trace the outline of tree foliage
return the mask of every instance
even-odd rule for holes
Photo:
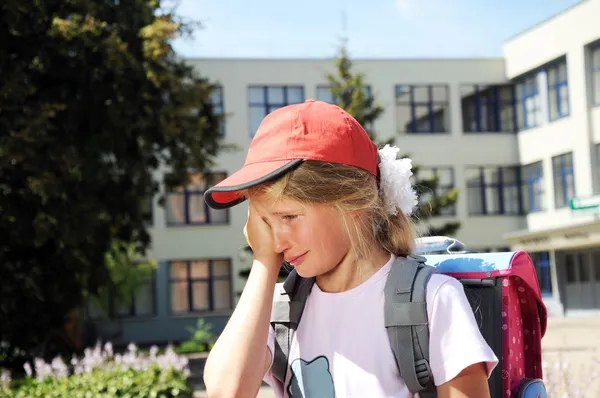
[[[384,113],[384,107],[377,103],[365,82],[365,75],[362,73],[355,73],[353,70],[353,63],[349,56],[345,46],[341,46],[339,55],[335,60],[336,70],[337,74],[328,74],[326,75],[334,102],[351,115],[364,127],[371,139],[379,145],[393,142],[393,139],[383,143],[378,141],[378,138],[373,126],[375,121]]]
[[[78,0],[4,0],[0,6],[0,136],[0,359],[7,362],[25,352],[29,354],[43,347],[53,333],[58,335],[68,314],[81,305],[84,291],[94,294],[112,279],[104,258],[117,242],[133,245],[142,256],[149,243],[144,199],[185,183],[191,170],[205,170],[221,147],[219,136],[220,117],[213,111],[211,100],[214,84],[203,78],[176,56],[170,44],[173,39],[189,32],[189,26],[157,0],[100,1]]]

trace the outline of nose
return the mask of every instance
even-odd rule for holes
[[[274,249],[276,253],[283,253],[290,248],[290,242],[289,238],[286,233],[279,228],[275,228],[273,231]]]

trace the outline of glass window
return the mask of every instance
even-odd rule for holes
[[[175,314],[198,312],[206,312],[231,309],[233,305],[232,295],[231,262],[227,259],[215,259],[213,260],[203,260],[173,261],[169,263],[169,272],[170,304],[171,312]]]
[[[397,125],[400,131],[408,133],[444,133],[450,131],[450,121],[448,91],[448,85],[398,85],[396,88],[396,107]]]
[[[204,200],[204,192],[210,187],[226,178],[226,173],[219,172],[208,174],[199,173],[192,175],[189,183],[187,187],[177,189],[167,195],[165,208],[166,214],[167,224],[175,226],[180,225],[216,224],[229,223],[229,209],[223,209],[216,210],[209,207]]]
[[[520,171],[518,166],[493,167],[487,166],[485,167],[475,167],[466,169],[467,184],[467,196],[470,215],[517,215],[522,214],[521,194]]]
[[[266,115],[277,109],[292,104],[304,102],[304,86],[250,86],[248,89],[249,111],[249,125],[251,136],[254,136],[260,124]]]
[[[566,153],[552,158],[554,186],[555,206],[557,208],[568,207],[570,199],[575,196],[574,171],[572,153]]]
[[[501,132],[514,132],[517,131],[515,106],[516,107],[514,85],[492,85],[488,86],[467,84],[469,85],[461,85],[463,128],[465,132],[484,132],[488,133]]]

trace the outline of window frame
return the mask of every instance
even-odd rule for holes
[[[442,195],[444,195],[448,192],[456,188],[456,178],[454,166],[420,166],[418,172],[419,175],[415,176],[420,180],[425,180],[431,177],[424,178],[419,174],[425,171],[429,171],[432,173],[432,177],[438,177],[438,183],[435,191],[431,192],[433,199],[436,200]],[[456,203],[455,204],[444,210],[448,211],[447,213],[443,212],[438,216],[442,217],[452,217],[456,216],[457,212]],[[441,180],[439,172],[441,170],[446,172],[450,171],[451,182],[446,184],[439,182],[443,180]]]
[[[535,70],[515,79],[515,94],[517,109],[517,127],[518,131],[522,131],[537,127],[541,125],[541,113],[540,94],[538,78],[539,70]],[[532,112],[532,115],[536,115],[536,119],[534,123],[529,123],[527,107],[528,100],[532,100],[535,106]],[[519,111],[521,111],[523,116],[523,125],[519,125]],[[521,93],[519,90],[521,87]]]
[[[208,185],[205,190],[195,189],[189,189],[186,185],[181,192],[168,192],[165,199],[168,201],[170,196],[183,196],[183,204],[184,220],[183,222],[173,221],[169,220],[168,213],[165,214],[165,222],[167,227],[198,226],[210,226],[229,225],[231,221],[229,208],[216,210],[209,207],[204,198],[204,194],[208,188]],[[190,207],[189,198],[201,196],[203,203],[203,207],[206,221],[202,222],[190,222]],[[225,214],[225,221],[211,222],[211,211],[223,211]],[[223,178],[227,178],[228,173],[224,171],[211,171],[207,173],[196,173],[198,174],[202,174],[204,179],[205,175],[223,174]]]
[[[399,107],[410,107],[410,121],[411,128],[406,129],[402,126],[400,132],[408,134],[446,134],[450,133],[452,129],[451,122],[451,116],[450,85],[446,83],[435,83],[431,84],[396,84],[394,90],[395,108],[397,113]],[[417,123],[424,119],[416,119],[416,109],[423,107],[427,107],[427,122],[429,129],[425,130],[417,129]],[[434,105],[441,105],[443,110],[444,117],[443,124],[443,129],[437,130],[435,124],[435,116]],[[415,89],[426,87],[428,92],[428,100],[424,102],[420,101],[415,101]],[[434,99],[434,88],[443,88],[445,92],[445,100],[439,101]],[[401,88],[409,88],[409,101],[400,100],[399,95]]]
[[[493,83],[489,84],[475,83],[461,83],[459,87],[461,98],[461,106],[462,128],[464,133],[469,134],[512,134],[518,132],[517,108],[516,85],[512,83]],[[494,129],[485,129],[482,122],[482,108],[492,109],[492,117]],[[502,111],[506,106],[510,107],[512,112],[511,125],[509,129],[502,129],[503,124]],[[491,104],[486,104],[484,99],[488,97],[480,94],[489,90],[492,92],[492,99]],[[510,100],[506,100],[502,98],[502,89],[506,88],[510,89]],[[466,87],[474,88],[472,96],[467,96],[463,97],[463,89]],[[468,111],[465,102],[470,102],[474,109],[474,114],[472,118]],[[471,118],[475,123],[476,127],[471,129]]]
[[[172,259],[167,261],[168,313],[172,316],[183,316],[197,314],[223,312],[227,312],[232,311],[234,306],[233,289],[233,263],[231,258],[221,257],[213,258],[181,259]],[[229,281],[229,288],[230,308],[214,310],[214,293],[215,291],[214,282],[219,280],[225,280]],[[187,311],[179,312],[174,310],[172,300],[172,285],[181,281],[186,282],[187,298],[188,303]],[[194,309],[194,294],[193,289],[194,283],[207,283],[208,287],[208,309]],[[204,261],[208,262],[208,278],[195,278],[191,276],[191,263],[197,261]],[[173,278],[171,275],[171,267],[173,263],[186,263],[186,275],[185,279]],[[228,261],[228,276],[215,276],[213,269],[215,261]]]
[[[530,253],[531,258],[535,269],[539,284],[541,295],[544,297],[548,297],[552,296],[553,292],[551,276],[551,270],[550,257],[549,252],[545,251],[538,252],[534,252]]]
[[[254,137],[257,131],[252,131],[252,113],[250,110],[253,108],[262,108],[264,111],[263,119],[273,111],[282,107],[303,102],[306,100],[305,93],[305,88],[303,84],[288,84],[290,85],[275,84],[261,85],[253,84],[247,86],[247,91],[246,89],[248,108],[248,122],[250,133],[250,137]],[[283,102],[269,102],[269,89],[273,89],[275,88],[279,88],[283,89]],[[253,89],[263,89],[263,102],[260,103],[251,101],[250,96],[250,91]],[[300,89],[301,94],[301,98],[300,102],[290,102],[288,92],[291,88],[296,89]]]
[[[152,275],[147,282],[142,283],[143,286],[147,284],[151,286],[152,296],[152,310],[150,314],[138,315],[136,309],[136,294],[132,294],[131,298],[131,302],[128,309],[130,311],[125,315],[121,314],[117,314],[117,309],[115,306],[114,301],[112,295],[110,298],[110,307],[113,315],[117,318],[125,319],[132,318],[138,319],[143,318],[152,318],[157,316],[157,291],[156,284],[157,286],[156,270],[152,270]]]
[[[573,157],[573,152],[572,151],[556,155],[551,158],[554,192],[554,205],[555,209],[560,209],[568,207],[571,198],[568,198],[568,188],[566,182],[568,176],[571,176],[573,196],[576,196],[576,189],[574,167]],[[556,185],[557,178],[560,178],[562,188],[562,192],[557,192],[557,183]],[[565,158],[570,157],[570,167],[565,167]],[[555,160],[560,160],[558,171],[556,165]],[[562,203],[558,203],[557,199],[562,196]]]
[[[600,143],[595,143],[591,144],[593,145],[594,156],[593,156],[595,168],[593,171],[595,171],[595,182],[594,193],[596,194],[600,194]]]
[[[466,186],[468,200],[470,190],[475,189],[479,189],[479,196],[481,212],[473,212],[471,203],[467,202],[468,212],[469,216],[523,216],[522,189],[520,165],[513,165],[493,166],[489,165],[487,166],[481,166],[467,167],[465,171],[472,170],[479,170],[478,182],[474,184],[467,178]],[[505,202],[505,188],[514,186],[517,190],[517,212],[507,212]],[[499,210],[496,212],[491,212],[487,210],[488,205],[487,190],[490,188],[495,188],[497,193],[498,206]],[[515,171],[516,182],[504,182],[503,176],[503,172],[510,169]],[[492,171],[495,170],[498,174],[498,182],[494,183],[485,181],[486,170]]]
[[[522,200],[522,204],[524,213],[527,214],[545,211],[546,209],[545,203],[544,176],[544,171],[543,162],[542,160],[530,163],[521,166],[521,180],[523,183],[523,188],[522,195],[525,196],[525,190],[527,190],[527,204],[524,197]],[[536,191],[536,183],[541,183],[542,188],[540,191]],[[538,207],[534,206],[537,198],[539,200],[540,206]]]
[[[590,71],[591,75],[592,101],[592,107],[600,106],[600,90],[596,91],[596,86],[600,87],[600,39],[589,46]],[[594,62],[594,56],[597,52],[599,61],[597,65]]]
[[[546,73],[547,79],[548,101],[547,100],[548,108],[548,119],[550,122],[569,116],[570,112],[570,102],[568,78],[568,67],[566,57],[562,57],[553,61],[542,69]],[[567,100],[566,104],[567,110],[562,109],[561,92],[561,87],[566,87],[566,93]],[[555,96],[557,115],[552,115],[552,106],[551,108],[552,99],[550,93],[555,92]],[[565,72],[564,80],[560,80],[560,67],[564,64]],[[556,80],[552,85],[550,82],[550,76],[551,72],[555,72]]]
[[[113,294],[109,291],[107,299],[108,314],[106,314],[100,306],[97,310],[102,312],[110,320],[134,320],[155,318],[158,316],[157,277],[157,270],[152,270],[151,276],[144,282],[140,285],[149,285],[152,293],[151,302],[152,311],[148,314],[137,314],[136,297],[139,291],[131,294],[131,301],[128,307],[128,314],[118,314],[118,305]],[[93,321],[101,321],[106,320],[101,316],[93,316],[91,313],[93,303],[88,301],[86,305],[87,318]]]
[[[219,125],[220,133],[221,138],[225,137],[226,133],[225,116],[225,108],[224,93],[224,89],[222,85],[216,85],[214,88],[213,93],[211,93],[211,99],[213,107],[215,114],[221,118]]]

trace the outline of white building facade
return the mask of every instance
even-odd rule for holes
[[[505,43],[503,59],[354,60],[354,70],[365,74],[369,92],[386,110],[374,127],[381,140],[394,135],[402,153],[408,153],[424,174],[440,176],[439,193],[455,187],[459,192],[458,204],[432,223],[461,222],[457,237],[475,251],[529,250],[538,267],[538,279],[552,315],[600,310],[600,223],[595,215],[569,209],[574,196],[595,204],[593,195],[600,193],[600,63],[600,24],[594,22],[600,14],[600,0],[587,0]],[[246,204],[218,212],[207,208],[201,196],[208,184],[199,174],[190,186],[168,196],[165,208],[153,203],[152,246],[149,256],[160,261],[156,277],[130,307],[124,310],[120,323],[99,323],[102,334],[112,332],[124,341],[154,342],[187,338],[185,327],[194,325],[197,317],[203,317],[219,331],[225,323],[245,282],[238,274],[251,263],[242,252],[245,242],[242,231],[247,215]],[[223,128],[224,142],[237,145],[238,150],[221,154],[213,170],[218,179],[240,168],[255,130],[264,116],[279,107],[309,99],[330,100],[326,74],[335,72],[333,60],[189,59],[202,75],[220,84],[213,100],[226,116]]]
[[[518,133],[519,160],[527,175],[531,210],[526,216],[527,226],[526,230],[507,233],[505,237],[512,248],[526,250],[545,266],[538,275],[545,285],[549,307],[555,313],[582,313],[600,309],[600,223],[597,206],[600,189],[600,32],[600,1],[588,0],[580,3],[563,13],[507,41],[504,48],[507,78],[516,83],[519,106],[523,111],[524,129]]]

